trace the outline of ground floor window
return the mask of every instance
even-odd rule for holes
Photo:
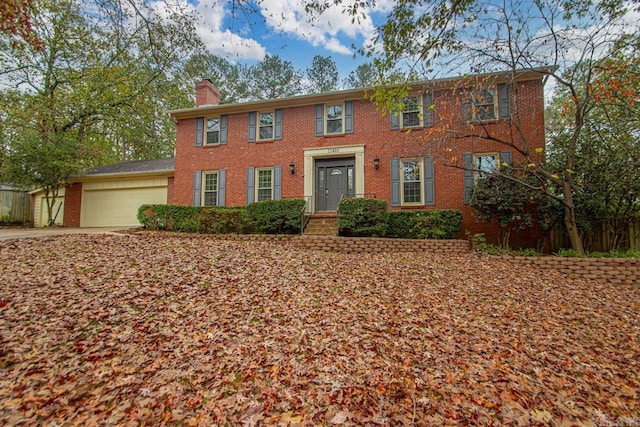
[[[218,181],[219,175],[217,171],[212,172],[203,172],[203,186],[202,195],[203,201],[202,206],[217,206],[218,202]]]
[[[258,201],[273,200],[273,169],[258,169],[256,179],[257,179],[256,188],[257,193],[256,196],[256,200]]]
[[[482,154],[474,154],[474,162],[475,176],[476,180],[479,178],[483,178],[487,176],[487,174],[491,174],[495,172],[499,169],[499,153],[484,153]]]
[[[422,204],[422,164],[421,159],[417,158],[411,159],[401,159],[401,170],[402,200],[402,204]]]

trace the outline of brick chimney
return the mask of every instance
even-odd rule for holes
[[[209,79],[206,79],[196,83],[195,87],[196,97],[196,107],[212,105],[218,105],[220,97],[219,91],[218,90]]]

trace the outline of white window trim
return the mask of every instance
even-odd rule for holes
[[[275,110],[270,110],[266,111],[260,111],[256,112],[256,133],[255,137],[256,141],[270,141],[274,140],[275,136],[275,121],[276,119]],[[272,114],[272,138],[260,138],[260,114]]]
[[[473,153],[473,162],[474,182],[477,182],[478,179],[480,179],[480,175],[482,172],[476,168],[476,159],[480,157],[494,156],[496,159],[496,163],[497,167],[496,171],[500,171],[501,166],[500,157],[500,153],[496,152],[486,152],[482,153]]]
[[[400,186],[401,206],[423,206],[425,198],[424,190],[425,192],[424,183],[424,162],[422,158],[418,157],[412,157],[408,158],[400,158]],[[416,161],[419,163],[420,171],[420,178],[418,181],[420,184],[420,202],[405,202],[404,197],[404,183],[405,185],[404,162],[406,161]]]
[[[203,145],[207,146],[211,146],[220,145],[221,129],[221,117],[207,117],[205,118],[204,129],[204,138]],[[218,142],[212,143],[208,143],[208,121],[210,120],[218,120]]]
[[[259,179],[260,171],[271,171],[271,191],[270,200],[274,200],[274,168],[273,167],[269,168],[256,168],[255,170],[254,195],[254,199],[256,202],[259,201],[259,196],[258,198],[260,188],[259,187]]]
[[[204,207],[207,206],[218,206],[219,190],[219,170],[213,170],[211,171],[203,171],[201,178],[202,182],[201,183],[201,201],[200,205]],[[207,175],[211,175],[216,174],[216,189],[214,190],[206,191],[206,179]],[[215,191],[216,195],[216,205],[206,205],[205,202],[206,198],[205,197],[205,193]]]
[[[340,135],[345,133],[345,103],[335,102],[337,103],[330,103],[324,104],[324,135]],[[328,133],[328,108],[332,106],[341,106],[341,130],[338,132],[334,132]]]
[[[479,123],[495,121],[498,120],[499,110],[499,103],[498,99],[499,93],[497,85],[493,85],[495,86],[476,88],[470,89],[469,97],[470,96],[469,102],[470,106],[469,112],[471,116],[468,121]],[[475,99],[475,93],[479,91],[493,91],[493,117],[491,118],[482,119],[477,117],[477,111]]]
[[[404,126],[404,115],[407,111],[406,109],[406,105],[400,113],[400,128],[404,129],[415,128],[423,127],[424,120],[423,113],[423,99],[422,95],[418,94],[419,95],[408,96],[404,99],[414,98],[418,98],[418,113],[419,123],[416,125],[412,125]]]

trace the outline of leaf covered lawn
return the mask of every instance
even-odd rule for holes
[[[640,425],[640,292],[638,286],[615,286],[600,282],[571,280],[557,274],[498,261],[478,255],[416,254],[350,255],[300,251],[286,244],[223,241],[201,236],[146,233],[135,235],[81,235],[0,242],[0,425],[124,424],[129,425],[502,425]]]

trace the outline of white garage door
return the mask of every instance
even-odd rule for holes
[[[159,187],[129,188],[108,189],[100,190],[90,190],[84,191],[82,204],[81,227],[133,226],[141,226],[137,219],[137,212],[140,205],[147,204],[167,204],[167,186],[161,186]]]

